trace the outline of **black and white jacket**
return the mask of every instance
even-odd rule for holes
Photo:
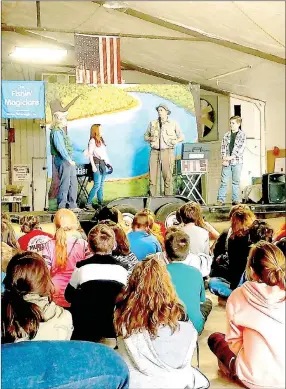
[[[103,337],[114,337],[113,316],[116,298],[126,284],[128,276],[128,272],[125,266],[119,263],[115,258],[110,255],[99,255],[95,255],[85,260],[78,262],[67,287],[65,293],[66,300],[71,303],[71,310],[73,318],[74,328],[72,339],[96,341]]]

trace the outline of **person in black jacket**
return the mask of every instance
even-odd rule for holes
[[[113,324],[113,314],[117,295],[121,292],[127,281],[128,272],[124,265],[120,264],[111,254],[116,245],[114,232],[107,225],[96,225],[90,232],[88,238],[89,246],[94,255],[88,259],[78,262],[65,292],[65,297],[67,301],[71,303],[71,312],[73,317],[74,331],[72,337],[75,340],[98,341],[102,338],[114,338],[115,334]]]
[[[215,258],[210,280],[209,283],[209,288],[212,293],[225,299],[228,298],[232,291],[237,287],[244,272],[251,243],[249,236],[249,230],[255,219],[253,212],[248,209],[242,209],[240,208],[233,213],[231,217],[231,230],[226,234],[225,241],[225,254]],[[223,267],[223,278],[221,271]]]

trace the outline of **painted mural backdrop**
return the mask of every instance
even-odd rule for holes
[[[77,164],[85,164],[90,161],[83,155],[88,143],[91,124],[100,123],[103,136],[113,168],[113,174],[108,177],[105,184],[104,199],[109,200],[119,197],[146,195],[148,190],[148,168],[150,149],[149,144],[144,141],[144,135],[150,121],[157,118],[156,107],[160,104],[166,104],[171,111],[170,118],[176,121],[182,129],[186,142],[196,142],[198,137],[193,95],[188,86],[170,85],[132,85],[110,86],[99,86],[52,84],[47,84],[46,89],[47,150],[49,180],[52,176],[52,161],[49,142],[49,125],[51,121],[51,109],[56,111],[58,106],[65,107],[78,96],[77,100],[68,108],[68,133],[71,139],[74,151],[73,158]],[[56,191],[50,191],[50,199],[52,202]],[[177,157],[181,152],[181,144],[176,149]]]

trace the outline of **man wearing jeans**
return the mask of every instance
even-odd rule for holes
[[[245,133],[241,129],[241,123],[242,121],[240,116],[234,116],[230,118],[230,130],[224,136],[222,141],[221,150],[222,163],[221,180],[221,184],[218,193],[218,205],[224,205],[226,196],[227,187],[229,176],[233,177],[232,178],[232,204],[234,205],[239,204],[240,200],[240,195],[239,191],[241,174],[243,163],[243,154],[246,144],[246,137]]]
[[[51,127],[50,140],[51,154],[53,157],[55,166],[58,172],[60,182],[58,191],[57,200],[58,209],[64,208],[68,208],[74,211],[80,211],[76,203],[78,186],[77,181],[75,163],[72,159],[72,155],[73,149],[69,138],[65,130],[67,122],[66,115],[67,117],[67,112],[55,112],[53,115],[53,121]]]

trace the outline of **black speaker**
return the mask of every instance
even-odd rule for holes
[[[278,203],[285,203],[286,201],[286,175],[282,173],[270,173],[268,174],[264,174],[262,177],[262,184],[263,202],[267,204]]]

